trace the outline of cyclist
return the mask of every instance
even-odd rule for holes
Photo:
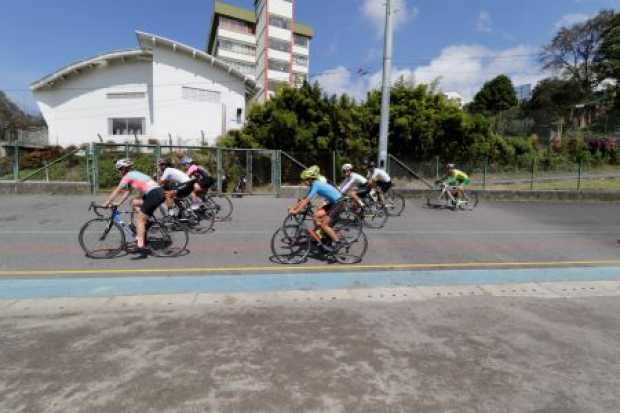
[[[301,172],[301,179],[310,189],[306,197],[298,202],[295,207],[289,209],[289,213],[295,215],[306,208],[306,207],[317,195],[326,200],[327,204],[315,211],[313,217],[316,227],[309,231],[312,237],[326,250],[332,252],[338,249],[339,237],[331,227],[330,223],[336,218],[342,207],[343,196],[336,188],[329,184],[319,180],[320,174],[317,167],[311,167]],[[321,242],[321,237],[315,232],[318,228],[322,229],[329,237],[333,242],[331,249]]]
[[[346,195],[348,193],[362,208],[365,206],[361,198],[365,196],[369,193],[370,189],[368,186],[368,180],[360,174],[353,172],[353,166],[348,163],[342,166],[342,171],[346,178],[341,184],[339,188],[340,192]]]
[[[174,208],[174,199],[178,197],[181,199],[190,195],[194,189],[192,179],[187,174],[176,168],[172,167],[172,161],[165,159],[160,159],[159,162],[160,171],[162,171],[159,181],[165,190],[165,202],[169,212],[169,214],[173,214]]]
[[[381,203],[385,203],[383,196],[392,186],[392,181],[390,175],[383,169],[376,167],[375,163],[371,161],[368,165],[368,173],[369,187],[373,189],[377,188],[379,189],[377,192]]]
[[[464,190],[465,186],[469,185],[471,181],[467,174],[460,170],[456,169],[455,164],[450,163],[446,165],[447,175],[442,178],[437,182],[444,182],[449,186],[455,189],[451,192],[457,201],[457,205],[461,202],[464,197]]]
[[[197,209],[204,200],[204,196],[212,187],[217,182],[214,178],[210,176],[207,170],[203,167],[195,163],[191,157],[186,156],[181,160],[181,164],[186,168],[186,174],[191,178],[197,179],[193,186],[192,197],[192,208]]]
[[[132,188],[141,194],[141,196],[132,200],[132,205],[137,214],[136,227],[136,237],[138,258],[146,258],[149,252],[145,245],[146,226],[148,219],[152,216],[154,211],[164,202],[165,197],[162,189],[155,181],[145,174],[138,171],[133,170],[133,162],[127,158],[116,161],[115,168],[121,174],[122,178],[118,186],[108,197],[104,205],[109,208],[114,202],[118,196],[122,194],[121,201],[117,203],[120,205],[126,201],[130,194]]]

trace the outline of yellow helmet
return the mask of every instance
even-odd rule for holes
[[[303,181],[310,180],[317,180],[320,175],[320,169],[318,166],[314,165],[306,169],[302,172],[300,176]]]

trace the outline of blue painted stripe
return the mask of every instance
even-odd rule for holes
[[[17,299],[63,297],[85,297],[193,293],[242,293],[305,290],[315,291],[356,288],[411,286],[464,285],[572,281],[593,281],[620,280],[620,267],[604,267],[578,268],[569,268],[460,270],[351,272],[279,274],[182,276],[174,277],[126,277],[70,278],[4,279],[0,280],[0,299]]]

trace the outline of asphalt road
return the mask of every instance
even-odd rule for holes
[[[383,230],[368,230],[369,250],[364,260],[365,265],[400,265],[502,263],[618,260],[620,222],[617,205],[608,203],[497,203],[483,204],[473,212],[456,212],[423,208],[421,200],[410,200],[402,217],[392,218]],[[170,275],[178,274],[185,268],[257,267],[272,266],[269,242],[272,234],[281,223],[291,199],[247,198],[234,200],[235,210],[232,221],[217,224],[214,232],[203,235],[192,235],[186,256],[170,259],[149,258],[145,261],[132,261],[129,256],[104,261],[87,259],[78,245],[77,234],[82,224],[92,217],[86,209],[92,197],[76,196],[0,196],[0,271],[34,270],[146,268],[171,268]],[[309,265],[322,263],[312,260]]]
[[[183,307],[133,305],[127,300],[111,309],[73,307],[60,314],[50,311],[0,316],[0,412],[202,412],[206,411],[393,412],[620,412],[620,303],[616,297],[553,299],[474,296],[394,303],[342,301],[317,301],[306,303],[235,305],[234,300],[216,305],[199,304]]]

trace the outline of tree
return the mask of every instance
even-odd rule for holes
[[[614,105],[616,110],[620,109],[620,14],[616,14],[609,24],[602,36],[602,40],[599,54],[596,61],[599,74],[600,81],[610,78],[615,80],[615,100]]]
[[[526,106],[526,113],[535,120],[537,132],[541,133],[568,123],[575,106],[578,103],[584,98],[584,93],[575,80],[568,80],[557,78],[551,78],[543,80],[535,87],[530,100]]]
[[[548,45],[544,46],[539,58],[545,69],[550,69],[555,71],[564,78],[574,81],[584,95],[589,96],[601,80],[597,75],[596,64],[600,59],[601,46],[604,34],[608,29],[615,16],[614,10],[603,10],[596,16],[582,23],[578,23],[570,27],[563,27]]]
[[[472,103],[468,109],[474,113],[480,113],[493,115],[511,108],[517,105],[518,101],[512,81],[505,75],[500,75],[490,81],[485,83],[480,91],[476,94]]]

